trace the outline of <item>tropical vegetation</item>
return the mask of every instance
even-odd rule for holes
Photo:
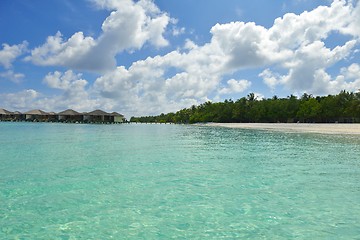
[[[293,95],[288,96],[287,98],[279,98],[276,96],[266,99],[257,99],[253,92],[235,101],[230,99],[223,102],[218,102],[214,103],[209,101],[197,106],[194,105],[189,108],[182,109],[174,113],[161,114],[156,116],[131,117],[130,122],[157,123],[194,123],[215,122],[228,123],[232,122],[237,123],[248,123],[252,122],[257,123],[275,123],[279,122],[284,123],[304,122],[305,123],[333,123],[337,122],[344,123],[349,123],[360,122],[360,92],[354,93],[353,92],[341,91],[338,95],[319,96],[315,96],[305,93],[299,98]]]

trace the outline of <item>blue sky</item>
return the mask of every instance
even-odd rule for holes
[[[235,100],[253,92],[259,97],[269,98],[274,95],[285,97],[291,94],[300,95],[305,92],[316,95],[337,94],[340,90],[357,91],[360,87],[360,52],[359,48],[360,28],[360,1],[337,1],[283,0],[275,1],[261,0],[247,1],[229,0],[225,1],[205,0],[153,0],[79,0],[75,1],[67,0],[2,0],[0,6],[0,108],[23,111],[38,108],[49,111],[59,111],[69,108],[79,111],[90,111],[97,108],[124,113],[126,117],[165,113],[209,101],[222,101],[230,98]]]

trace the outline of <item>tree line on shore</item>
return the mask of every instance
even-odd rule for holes
[[[305,93],[299,98],[293,95],[291,95],[286,98],[279,98],[276,96],[266,99],[257,99],[253,92],[235,101],[230,99],[223,102],[213,103],[209,101],[197,106],[193,105],[192,107],[183,109],[173,113],[162,114],[155,116],[131,117],[130,122],[151,123],[202,123],[207,122],[232,123],[292,123],[296,122],[311,123],[356,123],[360,122],[360,92],[354,93],[353,92],[341,91],[338,95],[319,96],[315,96]]]

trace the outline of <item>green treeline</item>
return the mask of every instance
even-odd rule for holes
[[[186,108],[174,113],[162,114],[158,116],[135,117],[131,117],[130,122],[136,122],[159,123],[186,123],[209,122],[219,122],[224,123],[237,122],[250,123],[248,122],[265,123],[275,123],[279,122],[284,123],[302,122],[309,123],[333,123],[337,122],[348,123],[360,122],[360,92],[356,93],[342,91],[337,95],[319,96],[317,97],[304,93],[300,99],[292,95],[285,98],[279,98],[275,96],[269,99],[257,100],[254,93],[251,93],[247,96],[234,101],[230,99],[219,103],[206,102],[198,106],[193,105],[191,108]]]

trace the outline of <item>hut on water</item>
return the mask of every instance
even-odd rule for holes
[[[110,118],[111,122],[118,123],[122,123],[126,120],[125,119],[124,115],[120,114],[116,112],[112,112],[110,115]]]
[[[123,115],[116,112],[108,113],[104,111],[98,109],[88,113],[80,113],[74,110],[70,109],[57,113],[53,112],[46,112],[39,109],[29,111],[24,113],[16,112],[11,112],[4,109],[0,109],[0,121],[23,121],[48,122],[64,122],[77,123],[75,122],[84,123],[122,123],[126,121],[125,117]]]
[[[12,119],[15,121],[23,121],[25,119],[25,115],[22,113],[18,111],[14,111],[13,114],[14,118]]]
[[[5,109],[0,109],[0,121],[7,121],[12,120],[13,114],[13,113]]]
[[[84,114],[84,121],[88,122],[92,122],[96,123],[101,122],[110,122],[111,118],[110,114],[104,111],[98,109],[91,112]]]
[[[32,110],[24,113],[26,122],[27,121],[35,121],[42,122],[55,120],[55,115],[51,115],[50,113],[43,111],[39,109],[35,109],[37,110]]]
[[[83,114],[80,113],[76,111],[71,109],[67,109],[67,110],[57,113],[58,121],[63,122],[82,122],[84,117]]]

